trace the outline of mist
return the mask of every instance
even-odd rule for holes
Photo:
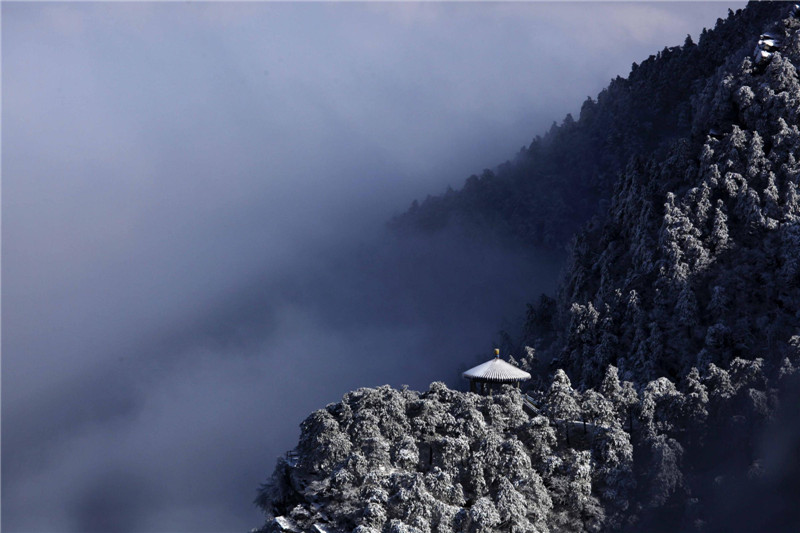
[[[281,454],[294,446],[302,418],[354,388],[386,384],[424,388],[437,379],[459,387],[459,372],[489,355],[501,332],[519,329],[526,303],[555,290],[564,252],[514,249],[454,232],[404,239],[387,233],[383,224],[417,198],[459,187],[467,176],[511,158],[524,145],[642,59],[725,16],[729,4],[549,4],[108,3],[2,4],[3,129],[2,266],[2,526],[4,531],[244,531],[262,522],[251,500]]]

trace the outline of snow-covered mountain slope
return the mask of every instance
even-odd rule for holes
[[[617,80],[574,121],[567,120],[506,167],[468,182],[463,190],[429,201],[393,223],[404,230],[434,229],[448,223],[485,224],[516,242],[559,244],[567,228],[578,228],[559,294],[530,307],[526,333],[515,354],[521,366],[538,375],[523,394],[509,387],[489,397],[454,391],[437,382],[425,393],[387,388],[357,390],[305,420],[299,446],[282,460],[256,500],[268,515],[262,531],[332,531],[366,533],[541,531],[797,531],[800,526],[797,480],[800,472],[800,235],[800,18],[790,15],[791,4],[752,3],[691,44],[663,52],[638,66],[627,80]],[[583,141],[594,143],[577,167],[586,184],[573,175],[562,188],[588,197],[576,200],[555,186],[544,208],[536,194],[554,175],[521,169],[555,166]],[[774,32],[781,42],[766,55],[753,53],[763,32]],[[591,136],[601,116],[606,137]]]

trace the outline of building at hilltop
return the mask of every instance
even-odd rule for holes
[[[491,384],[516,384],[519,388],[519,383],[531,378],[530,374],[501,359],[499,355],[499,349],[495,349],[495,357],[488,361],[463,372],[463,377],[470,380],[470,392],[479,392],[484,394],[488,391],[491,392]]]

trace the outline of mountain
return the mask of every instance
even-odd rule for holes
[[[800,20],[785,3],[752,3],[691,42],[651,57],[583,106],[578,122],[569,117],[507,164],[468,180],[462,190],[431,198],[390,222],[397,232],[434,232],[449,225],[490,229],[498,239],[521,245],[569,246],[571,256],[557,294],[529,307],[527,324],[514,356],[537,376],[524,395],[509,386],[488,397],[454,391],[436,382],[424,393],[386,388],[356,390],[303,421],[299,446],[282,459],[256,499],[268,516],[262,531],[444,532],[541,531],[797,531],[800,469],[800,193],[800,78]],[[771,53],[754,56],[760,34],[776,33]]]
[[[750,53],[760,32],[785,8],[760,2],[717,22],[713,30],[703,31],[696,45],[688,36],[685,45],[667,48],[634,66],[628,78],[617,77],[594,99],[589,98],[583,104],[577,121],[569,114],[560,126],[555,125],[542,137],[536,137],[528,147],[522,148],[514,160],[468,178],[460,191],[449,190],[441,196],[430,196],[420,204],[415,200],[408,212],[394,218],[389,225],[398,232],[435,232],[449,225],[494,230],[493,238],[531,245],[544,245],[561,248],[566,246],[579,228],[602,207],[601,202],[609,199],[618,174],[635,154],[663,154],[674,140],[688,137],[703,138],[709,129],[696,118],[697,109],[693,101],[726,62],[735,61]]]

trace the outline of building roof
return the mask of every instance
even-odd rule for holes
[[[489,361],[465,371],[462,375],[467,379],[485,381],[500,383],[514,382],[527,380],[531,378],[530,374],[503,360],[497,356]]]

